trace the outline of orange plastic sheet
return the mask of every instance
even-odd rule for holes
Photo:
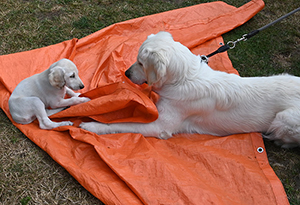
[[[75,39],[35,50],[0,56],[0,106],[11,120],[8,105],[8,101],[10,94],[19,82],[25,78],[46,69],[54,62],[62,58],[70,58],[78,67],[81,78],[87,87],[81,92],[93,99],[90,102],[72,107],[51,117],[55,120],[61,121],[65,118],[74,122],[76,126],[67,126],[49,130],[40,130],[36,121],[28,125],[15,124],[18,128],[62,166],[90,192],[106,204],[216,204],[221,205],[264,204],[289,204],[281,183],[269,165],[265,151],[258,153],[257,148],[264,148],[261,135],[256,133],[234,135],[226,137],[192,134],[179,134],[168,140],[162,140],[154,138],[146,138],[139,134],[119,134],[97,135],[78,128],[79,122],[93,119],[103,122],[122,122],[127,121],[147,123],[156,119],[158,114],[153,101],[157,100],[157,96],[146,86],[135,86],[124,77],[124,72],[136,59],[139,47],[149,34],[163,30],[172,33],[174,39],[189,47],[195,54],[207,54],[219,47],[219,43],[223,41],[221,35],[244,23],[262,9],[264,5],[263,0],[253,0],[238,8],[219,2],[207,3],[117,23],[81,39]],[[214,69],[236,73],[226,53],[222,53],[211,58],[209,64]]]

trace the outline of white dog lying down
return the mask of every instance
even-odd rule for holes
[[[50,68],[41,73],[37,74],[25,79],[19,83],[11,95],[9,101],[9,106],[10,112],[14,121],[21,124],[28,124],[37,118],[39,122],[39,127],[42,129],[51,129],[59,126],[72,125],[73,123],[69,121],[57,122],[52,121],[47,117],[62,110],[69,106],[89,101],[91,99],[84,97],[78,97],[81,93],[75,93],[70,89],[77,90],[84,88],[84,86],[78,75],[78,71],[76,65],[71,61],[67,59],[62,59],[51,65]],[[64,99],[66,92],[71,98],[67,99]],[[50,107],[55,109],[46,109]]]
[[[125,73],[132,82],[139,84],[146,82],[161,96],[157,104],[159,115],[157,120],[149,124],[131,123],[103,124],[95,122],[82,123],[81,128],[100,134],[120,132],[127,132],[140,133],[146,136],[152,136],[164,139],[171,137],[175,133],[196,133],[222,136],[239,133],[260,132],[264,133],[267,138],[274,140],[284,147],[292,147],[300,144],[300,78],[289,75],[282,75],[267,77],[241,77],[237,75],[213,70],[197,56],[191,53],[189,49],[178,42],[175,42],[170,34],[166,32],[159,32],[158,34],[149,36],[139,49],[137,60]]]

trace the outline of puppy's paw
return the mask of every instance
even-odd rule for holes
[[[50,121],[50,123],[46,123],[46,124],[41,121],[39,121],[40,123],[39,122],[39,126],[41,129],[45,129],[49,130],[57,127],[64,126],[71,126],[74,124],[70,121],[66,121],[56,122]]]
[[[101,123],[95,122],[83,122],[78,126],[81,128],[88,131],[93,132],[97,134],[106,134],[109,128],[109,125]]]
[[[86,97],[72,97],[74,101],[74,105],[84,103],[90,101],[90,99]]]
[[[72,126],[73,124],[73,122],[69,121],[61,121],[63,122],[59,122],[59,126]]]
[[[82,103],[84,103],[90,101],[92,99],[85,97],[78,97],[81,99]]]

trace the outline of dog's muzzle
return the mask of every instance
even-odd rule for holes
[[[130,79],[131,75],[131,73],[130,68],[125,72],[125,76]]]
[[[133,73],[132,66],[127,70],[125,72],[125,76],[129,79],[134,83],[140,85],[144,83],[148,83],[146,82],[148,81],[144,80],[145,81],[138,79],[137,80]]]

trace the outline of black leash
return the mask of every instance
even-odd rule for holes
[[[235,48],[236,44],[241,41],[245,41],[259,33],[261,31],[284,19],[285,18],[297,12],[298,11],[300,11],[300,7],[296,9],[283,16],[272,22],[256,30],[254,30],[247,34],[245,34],[240,38],[235,41],[230,41],[226,44],[222,46],[215,51],[206,56],[205,55],[201,55],[201,60],[207,63],[208,63],[208,59],[212,56],[217,54],[220,53],[227,51],[227,50]]]

